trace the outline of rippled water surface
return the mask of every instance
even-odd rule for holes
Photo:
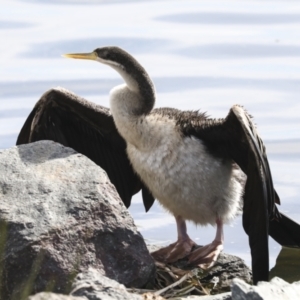
[[[1,0],[0,17],[0,148],[13,147],[17,135],[26,117],[43,92],[52,87],[62,86],[92,101],[108,107],[108,93],[112,87],[122,82],[116,71],[94,62],[62,59],[61,54],[71,52],[88,52],[103,45],[117,45],[124,48],[134,55],[148,71],[156,86],[157,94],[157,106],[168,106],[184,109],[201,109],[216,117],[224,117],[235,102],[244,105],[253,116],[267,147],[276,188],[282,200],[281,210],[300,222],[300,70],[300,2],[294,1],[132,1],[85,1],[81,0],[49,1],[31,1]],[[136,196],[130,211],[145,238],[152,242],[164,244],[175,240],[176,232],[173,217],[166,213],[156,204],[148,214],[144,214],[140,196]],[[241,256],[250,264],[250,257],[247,239],[241,225],[241,221],[238,217],[233,223],[225,227],[225,251]],[[200,244],[211,242],[216,230],[211,227],[201,228],[190,224],[189,228],[190,236]],[[272,266],[281,248],[271,240],[270,247]]]

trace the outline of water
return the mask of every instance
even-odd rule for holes
[[[276,189],[282,200],[281,210],[300,222],[300,116],[300,3],[296,1],[233,1],[229,0],[211,1],[102,1],[69,0],[59,1],[31,1],[1,0],[0,29],[0,148],[13,147],[17,135],[26,117],[43,92],[52,87],[62,86],[92,101],[108,107],[108,93],[111,88],[122,81],[114,70],[93,62],[68,60],[61,57],[62,53],[77,52],[89,52],[95,48],[106,45],[117,45],[124,48],[134,55],[148,71],[155,83],[157,91],[157,106],[169,106],[181,109],[201,109],[216,117],[224,117],[235,102],[244,105],[254,117],[267,148]],[[140,231],[148,241],[163,244],[174,241],[176,237],[175,225],[172,216],[164,212],[157,203],[148,214],[144,214],[140,196],[136,196],[130,210]],[[238,217],[232,224],[225,227],[225,251],[241,256],[250,264],[250,257],[247,237],[242,228],[241,221]],[[189,223],[189,234],[200,244],[211,242],[216,230],[211,227],[200,228]],[[270,241],[271,266],[273,266],[277,255],[281,249],[274,241]]]

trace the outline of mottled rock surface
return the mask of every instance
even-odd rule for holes
[[[153,276],[155,268],[153,261],[147,250],[143,239],[137,230],[130,215],[121,201],[114,187],[108,179],[104,171],[87,158],[71,149],[49,141],[43,141],[0,151],[0,235],[5,249],[0,251],[3,261],[2,285],[0,289],[8,300],[11,294],[31,293],[42,291],[46,289],[61,293],[69,293],[72,282],[77,273],[86,270],[91,266],[97,269],[102,274],[130,287],[142,287]]]
[[[252,272],[242,259],[236,256],[224,253],[221,253],[219,256],[215,266],[209,270],[209,271],[206,275],[202,277],[201,281],[202,283],[209,282],[215,282],[214,292],[219,293],[223,292],[230,291],[231,285],[234,278],[238,278],[243,280],[248,283],[252,283]]]
[[[300,281],[290,284],[282,279],[275,277],[269,282],[259,282],[257,286],[252,286],[239,279],[234,279],[232,283],[232,292],[225,293],[217,295],[207,296],[190,296],[177,299],[180,300],[217,300],[276,300],[289,300],[300,299]]]
[[[282,279],[275,277],[269,282],[259,282],[257,286],[251,286],[242,281],[243,280],[235,279],[233,280],[232,289],[232,299],[237,300],[283,300],[300,299],[300,282],[295,282],[291,284],[288,283]]]
[[[124,285],[120,284],[117,282],[104,276],[98,271],[92,268],[90,268],[85,272],[78,274],[72,286],[72,290],[71,295],[76,296],[85,296],[87,299],[92,300],[143,300],[143,296],[133,294],[128,292],[127,291]]]

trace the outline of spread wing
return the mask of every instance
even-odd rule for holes
[[[92,103],[83,99],[64,89],[59,88],[50,90],[44,94],[35,106],[25,122],[19,134],[17,141],[17,145],[43,140],[51,140],[72,148],[78,152],[83,154],[89,158],[104,169],[111,181],[115,186],[120,196],[126,207],[130,206],[132,196],[140,190],[143,189],[143,198],[146,211],[148,211],[154,202],[154,198],[134,172],[126,154],[126,143],[119,134],[116,128],[109,109]]]
[[[283,245],[300,247],[300,225],[278,212],[275,202],[279,204],[279,198],[273,187],[272,177],[264,145],[248,113],[240,106],[237,105],[232,107],[228,115],[225,119],[215,120],[201,117],[198,122],[191,122],[184,130],[186,135],[192,135],[204,141],[209,151],[218,157],[232,159],[243,171],[247,176],[244,195],[243,218],[243,226],[245,231],[248,235],[252,258],[253,281],[256,283],[261,280],[268,281],[269,264],[268,239],[269,234],[276,240]]]

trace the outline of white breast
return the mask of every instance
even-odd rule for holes
[[[128,142],[127,152],[133,167],[152,192],[155,197],[164,207],[175,215],[179,215],[198,224],[205,224],[209,223],[214,224],[217,217],[221,218],[225,222],[230,220],[236,215],[243,188],[237,180],[233,170],[231,161],[222,161],[210,155],[206,150],[201,141],[193,137],[183,137],[180,132],[175,130],[175,121],[167,118],[162,119],[161,116],[156,116],[152,115],[145,119],[142,126],[143,138],[138,147]]]

